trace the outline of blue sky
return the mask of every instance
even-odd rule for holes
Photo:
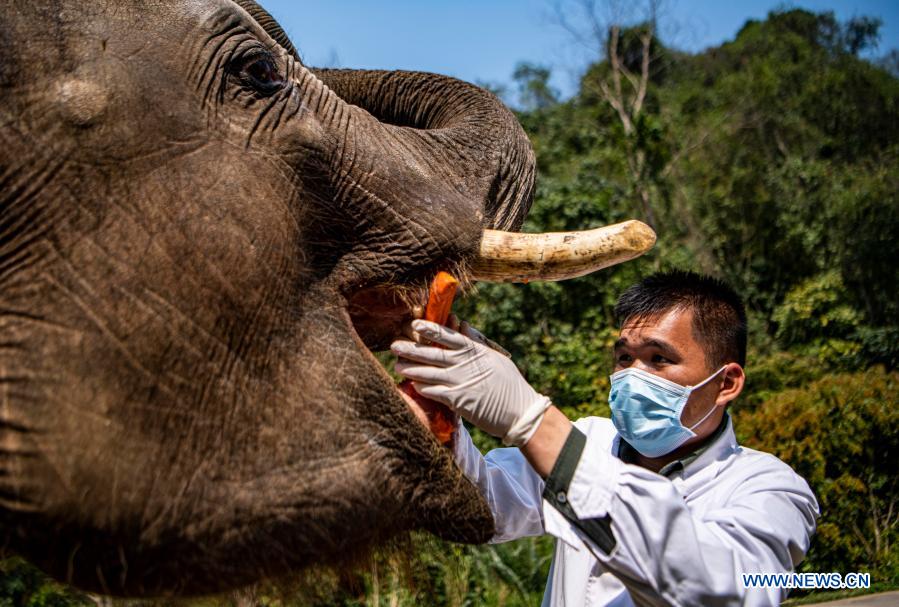
[[[564,94],[574,92],[580,69],[586,64],[587,54],[562,28],[552,23],[551,0],[310,0],[261,0],[262,4],[279,20],[309,65],[356,68],[421,70],[447,74],[470,81],[509,84],[516,63],[523,60],[553,67],[553,85]],[[841,21],[861,14],[882,18],[880,47],[873,53],[878,56],[899,45],[899,0],[873,0],[852,2],[844,0],[804,0],[786,3],[779,0],[669,0],[660,19],[662,39],[670,45],[693,52],[732,39],[747,19],[763,19],[768,12],[776,7],[793,6],[816,11],[833,11]]]

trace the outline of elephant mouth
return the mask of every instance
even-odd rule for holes
[[[428,299],[428,287],[433,271],[416,278],[412,278],[403,284],[376,285],[361,289],[347,296],[347,311],[352,328],[367,350],[373,353],[385,351],[396,338],[411,338],[409,325],[413,319],[421,318]],[[418,402],[412,398],[410,385],[397,385],[395,391],[415,416],[431,433],[439,441],[446,444],[447,425],[454,428],[459,418],[450,409],[436,402]]]
[[[478,252],[469,264],[450,264],[444,259],[442,265],[456,267],[452,273],[469,281],[505,282],[556,281],[570,279],[640,256],[654,245],[656,236],[650,227],[638,221],[628,221],[587,231],[531,234],[484,230]],[[399,337],[409,337],[408,326],[413,319],[421,317],[428,298],[428,286],[436,272],[432,270],[411,274],[405,281],[367,286],[348,294],[346,308],[350,323],[358,338],[370,352],[387,351],[391,342]],[[425,411],[398,387],[396,391],[418,419],[436,435],[435,419],[456,420],[455,415],[441,405],[434,403],[434,410]]]
[[[428,297],[427,282],[419,280],[410,280],[407,284],[375,285],[354,292],[347,298],[347,309],[354,329],[361,340],[371,352],[385,351],[394,339],[403,335],[404,329],[413,319],[420,318]]]

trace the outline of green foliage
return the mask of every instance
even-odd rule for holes
[[[856,307],[864,313],[866,323],[876,327],[896,326],[899,315],[899,300],[896,296],[899,277],[899,216],[899,147],[892,147],[884,152],[878,161],[873,161],[854,166],[841,177],[840,187],[835,193],[835,208],[832,214],[835,228],[831,236],[835,244],[833,262],[837,264]],[[899,99],[899,90],[894,98]]]
[[[802,282],[788,292],[783,302],[773,311],[772,320],[777,327],[775,336],[783,346],[818,358],[818,364],[828,368],[851,368],[858,357],[861,347],[852,339],[861,320],[861,314],[849,304],[845,288],[838,271],[830,271]]]
[[[874,367],[864,372],[827,375],[801,388],[786,390],[771,397],[754,411],[737,414],[735,424],[744,444],[775,454],[787,462],[808,481],[819,498],[822,512],[816,541],[804,568],[813,571],[870,571],[874,580],[899,582],[899,478],[895,473],[899,457],[899,374]]]
[[[885,323],[895,298],[887,297],[887,283],[896,277],[895,265],[884,261],[897,255],[896,162],[893,144],[899,134],[899,80],[845,51],[828,32],[837,28],[831,16],[791,11],[772,14],[766,22],[749,22],[734,41],[695,57],[682,57],[677,80],[660,92],[667,128],[686,144],[675,150],[668,177],[673,183],[675,215],[665,219],[689,241],[702,242],[705,268],[721,272],[744,293],[754,308],[768,314],[797,282],[833,268],[840,269],[848,287],[859,287],[859,296],[871,301],[865,317],[872,323]]]
[[[10,558],[0,561],[0,607],[84,607],[93,606],[93,602],[83,595],[58,584],[20,558]]]
[[[546,538],[532,538],[505,545],[478,547],[456,545],[436,540],[431,536],[419,535],[398,549],[388,550],[376,556],[368,567],[351,574],[329,575],[317,574],[315,580],[301,585],[300,590],[275,586],[252,589],[245,594],[251,595],[252,603],[272,607],[297,607],[311,605],[350,607],[414,607],[420,605],[432,605],[440,607],[473,607],[483,605],[518,607],[537,604],[541,599],[549,565],[552,543]],[[220,599],[211,604],[223,605],[227,599]]]

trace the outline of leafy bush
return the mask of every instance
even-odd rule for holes
[[[876,367],[863,372],[827,375],[802,388],[789,389],[774,395],[753,411],[737,413],[735,426],[745,445],[778,455],[809,482],[819,499],[822,512],[816,540],[804,566],[807,571],[871,571],[873,580],[899,582],[899,478],[895,472],[899,455],[899,374]]]

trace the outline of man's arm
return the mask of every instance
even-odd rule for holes
[[[499,543],[524,537],[544,534],[542,501],[543,481],[534,471],[518,449],[512,448],[493,449],[485,456],[481,455],[464,426],[460,423],[454,440],[453,453],[456,462],[470,481],[477,486],[493,514],[495,526],[491,543]]]
[[[530,440],[520,448],[522,453],[540,477],[545,479],[550,473],[555,465],[559,455],[573,427],[571,421],[560,411],[555,406],[550,406],[546,411],[542,420]]]
[[[787,593],[781,588],[744,588],[742,573],[789,573],[803,558],[815,529],[817,503],[808,485],[777,458],[761,456],[722,476],[735,486],[733,493],[718,507],[694,513],[669,479],[645,469],[624,463],[574,428],[567,439],[556,465],[547,479],[543,497],[552,508],[544,508],[545,530],[577,549],[587,549],[626,586],[636,602],[654,605],[716,604],[721,605],[778,605]],[[565,460],[578,460],[572,469],[561,464]]]

